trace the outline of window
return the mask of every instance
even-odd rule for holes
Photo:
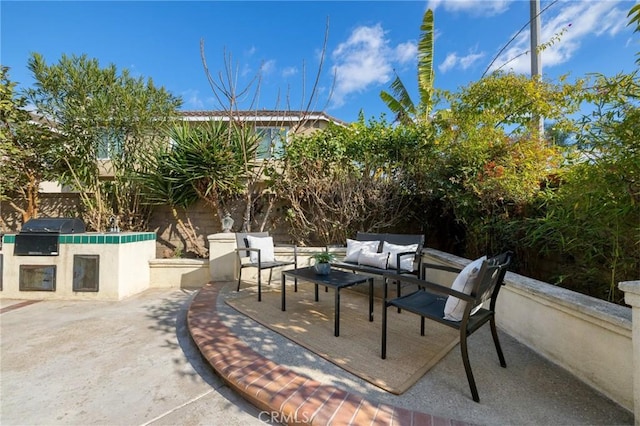
[[[118,155],[121,155],[123,151],[124,135],[123,133],[115,129],[103,129],[98,132],[97,160],[108,160],[113,158]]]
[[[257,158],[262,159],[278,158],[282,157],[283,149],[283,145],[287,138],[288,131],[288,127],[256,127],[256,132],[259,136],[260,139],[257,154]]]

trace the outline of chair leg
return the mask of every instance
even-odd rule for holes
[[[493,338],[499,359],[501,367],[506,368],[506,361],[504,357],[498,337],[495,320],[495,316],[490,319],[490,325]]]
[[[472,397],[475,402],[479,402],[479,397],[476,385],[471,368],[468,356],[467,339],[466,332],[463,330],[461,330],[460,341],[461,353],[465,370],[470,388],[472,395]]]
[[[396,297],[401,297],[401,284],[400,280],[397,280],[396,283]],[[399,314],[400,312],[401,314],[401,309],[399,306],[397,310]]]
[[[258,286],[258,300],[260,303],[261,299],[261,269],[258,269],[258,280],[257,278]]]
[[[271,285],[272,276],[273,268],[270,268],[269,271],[269,278],[268,285]]]
[[[386,360],[386,349],[387,327],[387,311],[386,296],[382,304],[383,309],[382,316],[382,323],[381,330],[382,328],[381,345],[381,358]],[[386,291],[386,284],[385,289]]]
[[[425,317],[423,316],[421,316],[420,332],[421,336],[424,336],[425,334]]]
[[[237,286],[237,292],[241,291],[240,290],[241,278],[242,271],[242,268],[240,268],[239,273],[238,281]]]

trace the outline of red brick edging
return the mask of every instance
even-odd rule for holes
[[[27,300],[29,301],[25,301],[13,304],[0,309],[0,314],[1,314],[30,305],[36,303],[40,302],[42,300]]]
[[[188,328],[193,339],[202,354],[220,377],[232,388],[253,404],[268,414],[262,420],[271,419],[288,424],[339,425],[406,425],[410,426],[429,425],[465,425],[465,423],[390,405],[369,401],[359,395],[342,390],[333,386],[323,384],[272,361],[253,350],[232,332],[221,320],[217,312],[216,303],[221,286],[210,282],[200,290],[193,300],[188,311]]]

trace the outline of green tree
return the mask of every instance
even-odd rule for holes
[[[434,44],[434,19],[432,10],[428,9],[424,14],[421,26],[421,36],[418,45],[418,67],[417,71],[419,95],[420,99],[419,104],[416,105],[409,94],[399,76],[395,78],[391,85],[392,94],[385,91],[380,92],[380,96],[383,101],[394,114],[397,122],[407,125],[417,122],[424,121],[428,121],[434,102],[434,73],[433,66]]]
[[[119,74],[114,64],[102,69],[96,59],[89,59],[86,55],[69,57],[64,54],[56,65],[47,65],[41,55],[34,53],[27,63],[36,81],[35,86],[26,91],[28,98],[42,116],[55,123],[56,129],[65,138],[65,151],[57,160],[62,172],[58,180],[72,187],[80,193],[88,226],[96,230],[105,230],[111,215],[119,217],[121,229],[140,229],[145,227],[148,211],[141,204],[139,183],[129,175],[144,166],[140,157],[150,146],[167,143],[165,126],[173,117],[182,100],[171,95],[163,88],[156,87],[151,79],[135,78],[125,69]]]
[[[567,84],[552,84],[512,74],[494,73],[461,89],[457,93],[441,92],[449,105],[449,109],[440,111],[433,117],[434,144],[437,154],[430,156],[430,163],[418,180],[418,186],[425,188],[423,204],[427,217],[440,241],[456,245],[443,248],[470,257],[487,253],[495,253],[505,249],[514,249],[513,242],[519,238],[515,228],[507,225],[525,217],[530,204],[537,198],[549,177],[554,174],[561,160],[561,151],[536,137],[530,117],[540,113],[554,120],[559,128],[572,128],[566,117],[574,112],[579,102],[572,95],[575,86]]]
[[[611,77],[597,76],[593,86],[584,92],[584,99],[590,102],[593,110],[580,119],[577,134],[578,154],[574,163],[561,174],[561,185],[547,188],[539,217],[530,218],[526,241],[531,247],[542,252],[559,254],[563,261],[561,270],[556,273],[555,280],[570,288],[607,300],[622,304],[623,296],[616,286],[621,281],[636,279],[640,264],[640,145],[638,141],[640,133],[640,82],[636,73]]]
[[[40,202],[39,189],[41,182],[51,180],[55,177],[55,161],[62,150],[61,139],[57,133],[52,131],[45,120],[39,120],[31,115],[26,109],[27,102],[25,97],[17,95],[15,91],[16,83],[10,80],[8,67],[2,66],[0,72],[0,200],[5,200],[15,209],[22,214],[23,223],[33,217],[37,217]]]

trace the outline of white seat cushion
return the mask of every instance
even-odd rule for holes
[[[370,251],[376,253],[378,250],[381,241],[360,241],[349,239],[347,239],[347,243],[346,256],[344,259],[345,262],[351,262],[355,263],[358,262],[359,256],[361,251]]]
[[[246,237],[248,244],[249,248],[255,248],[260,249],[260,262],[273,262],[275,259],[274,245],[272,237],[258,237],[247,235]],[[255,251],[250,251],[250,263],[258,263],[258,253]]]
[[[383,244],[382,252],[389,252],[389,269],[397,269],[397,253],[411,252],[415,253],[418,248],[418,244],[404,245],[398,245],[389,243],[385,241]],[[406,271],[414,271],[414,264],[415,256],[406,255],[406,256],[401,257],[400,265],[400,269]]]
[[[474,282],[474,280],[477,276],[483,261],[487,259],[485,255],[469,263],[458,275],[455,279],[451,287],[454,290],[467,294],[471,294]],[[461,321],[463,316],[466,305],[466,302],[454,296],[448,296],[444,310],[444,319],[452,321]],[[480,309],[480,305],[473,310],[472,314],[476,312]]]

